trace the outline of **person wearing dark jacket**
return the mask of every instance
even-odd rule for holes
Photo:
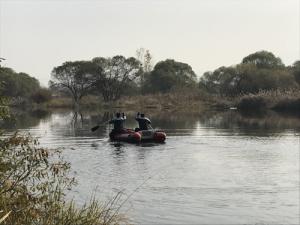
[[[151,122],[149,118],[145,117],[145,114],[141,113],[141,114],[138,112],[135,119],[136,119],[136,120],[139,124],[139,130],[148,130],[150,127],[150,129],[152,128],[150,124],[151,124]]]
[[[114,133],[119,133],[123,131],[124,129],[124,124],[126,120],[126,117],[124,113],[123,112],[121,117],[121,113],[117,112],[119,113],[116,113],[115,119],[114,117],[113,119],[109,121],[109,124],[113,124],[114,126],[114,127],[112,131]]]

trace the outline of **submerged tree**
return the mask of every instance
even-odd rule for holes
[[[74,62],[66,62],[62,65],[54,68],[51,77],[50,86],[57,88],[63,91],[67,90],[73,98],[75,104],[77,105],[82,97],[86,95],[93,89],[97,82],[97,81],[101,79],[102,73],[102,68],[97,66],[93,63],[89,61],[76,61]]]
[[[92,63],[102,70],[102,74],[101,79],[97,80],[96,86],[98,90],[102,95],[105,102],[116,100],[121,97],[122,94],[125,94],[126,90],[126,87],[132,86],[137,80],[137,78],[142,74],[142,69],[138,60],[132,57],[126,58],[123,56],[115,56],[111,58],[96,57],[92,61]]]

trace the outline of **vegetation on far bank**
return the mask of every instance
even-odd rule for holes
[[[197,109],[202,106],[221,108],[236,107],[240,109],[250,109],[267,108],[277,110],[299,110],[300,61],[296,61],[292,66],[285,66],[280,58],[268,51],[259,51],[244,57],[239,64],[227,67],[223,66],[213,71],[204,73],[198,82],[195,73],[190,65],[170,59],[163,60],[154,65],[152,63],[152,56],[148,50],[138,49],[136,57],[126,57],[118,55],[111,58],[96,57],[88,61],[68,61],[53,69],[49,85],[49,89],[41,88],[37,80],[24,73],[17,73],[9,68],[0,68],[1,90],[2,95],[9,96],[11,100],[10,105],[18,106],[32,104],[37,107],[54,107],[54,108],[79,106],[87,108],[101,107],[148,108],[166,109],[170,108],[177,109]]]

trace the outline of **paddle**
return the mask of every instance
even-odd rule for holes
[[[101,125],[98,125],[92,128],[91,129],[92,132],[96,131],[100,126]]]
[[[101,125],[105,124],[111,120],[109,120],[104,122],[103,123],[92,128],[91,129],[92,132],[96,131]]]

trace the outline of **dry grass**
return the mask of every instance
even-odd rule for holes
[[[51,99],[47,104],[46,103],[47,107],[54,108],[72,108],[73,106],[73,102],[71,98],[65,97],[58,97]]]
[[[235,99],[235,104],[238,108],[243,109],[273,109],[279,111],[290,111],[299,110],[300,108],[300,90],[295,89],[293,90],[288,90],[260,91],[259,93],[255,94],[249,94],[240,96]]]
[[[169,93],[161,93],[153,94],[128,97],[124,97],[116,102],[115,107],[120,108],[127,108],[125,109],[133,108],[137,110],[147,109],[148,110],[177,110],[181,111],[198,110],[204,107],[206,107],[209,101],[208,96],[204,94],[194,90],[190,91],[185,90],[183,91],[173,91]]]

